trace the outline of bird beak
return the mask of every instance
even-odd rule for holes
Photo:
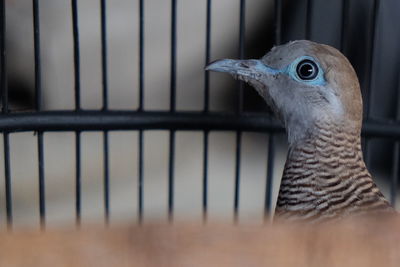
[[[258,80],[265,74],[276,74],[282,71],[266,66],[261,60],[257,60],[253,59],[245,60],[222,59],[213,62],[208,65],[204,70],[210,71],[223,72],[228,73],[237,78],[246,82],[254,80]]]

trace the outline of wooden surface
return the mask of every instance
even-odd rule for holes
[[[230,224],[214,224],[210,225],[192,224],[177,224],[169,225],[155,224],[139,226],[122,226],[106,229],[102,227],[84,227],[80,230],[49,230],[43,233],[28,230],[0,233],[0,266],[149,266],[309,266],[400,266],[400,219],[386,221],[355,221],[333,225],[320,226],[296,225],[234,226]]]

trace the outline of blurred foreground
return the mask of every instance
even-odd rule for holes
[[[9,233],[4,232],[0,234],[0,266],[174,266],[319,266],[399,266],[400,258],[400,218],[383,221],[367,221],[363,220],[343,222],[338,224],[314,226],[306,225],[287,225],[279,224],[259,226],[235,226],[231,224],[154,224],[132,227],[122,226],[105,229],[100,227],[83,228],[79,230],[53,230],[44,232],[20,231]]]

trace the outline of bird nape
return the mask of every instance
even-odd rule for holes
[[[299,40],[275,47],[260,60],[242,60],[222,59],[209,64],[205,69],[210,71],[225,72],[252,85],[264,99],[284,125],[288,136],[289,147],[275,212],[276,217],[289,220],[318,222],[332,220],[355,215],[394,212],[393,209],[375,184],[363,160],[360,137],[362,118],[362,99],[358,80],[355,71],[345,56],[333,47],[305,40]]]

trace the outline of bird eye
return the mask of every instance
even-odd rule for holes
[[[316,78],[318,74],[318,67],[315,62],[312,61],[308,59],[306,59],[301,61],[300,61],[297,66],[296,71],[299,78],[303,80],[312,80]]]

